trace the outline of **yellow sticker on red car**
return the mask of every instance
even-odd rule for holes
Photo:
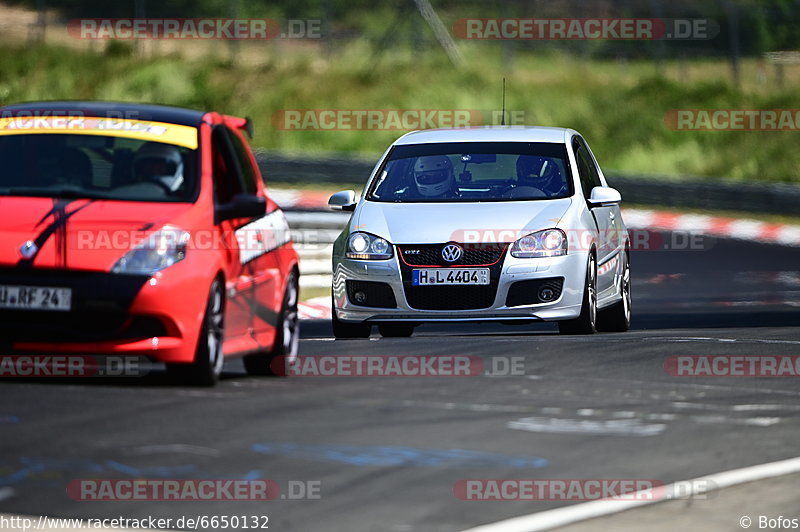
[[[68,116],[27,117],[17,116],[0,118],[0,135],[43,134],[73,134],[118,137],[165,143],[180,146],[191,149],[198,149],[198,131],[195,127],[169,123],[128,119],[98,117]]]

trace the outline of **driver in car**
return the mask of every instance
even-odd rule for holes
[[[460,193],[456,183],[453,166],[449,158],[443,155],[435,155],[419,157],[414,166],[414,180],[418,191],[420,195],[426,198],[452,198],[459,197]]]
[[[567,185],[564,179],[559,165],[552,159],[548,157],[521,155],[517,160],[516,166],[517,172],[517,187],[533,187],[540,190],[548,197],[553,197],[561,195],[565,190]]]
[[[133,166],[136,179],[142,182],[155,183],[171,193],[179,190],[184,181],[184,167],[183,160],[178,149],[173,146],[160,143],[150,142],[141,146],[137,151],[134,157]]]

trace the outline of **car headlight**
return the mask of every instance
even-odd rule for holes
[[[512,246],[511,253],[512,257],[521,258],[552,257],[566,255],[568,244],[567,238],[564,232],[558,229],[548,229],[527,235],[517,240]]]
[[[348,240],[346,257],[351,259],[370,260],[383,260],[391,258],[393,254],[392,248],[388,241],[380,237],[366,233],[360,232],[351,234]]]
[[[113,273],[151,275],[179,262],[185,258],[187,247],[190,237],[189,233],[173,226],[164,226],[128,252],[118,260],[111,270]]]

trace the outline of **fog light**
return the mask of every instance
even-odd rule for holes
[[[544,287],[539,290],[539,299],[544,302],[552,301],[555,297],[555,292],[552,288]]]
[[[366,302],[367,298],[366,294],[365,293],[361,291],[356,291],[353,296],[356,303],[362,304]]]

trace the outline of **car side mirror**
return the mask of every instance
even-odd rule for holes
[[[266,212],[266,201],[263,197],[247,194],[239,194],[234,196],[230,202],[217,206],[215,211],[218,222],[240,218],[253,218],[263,216]]]
[[[356,193],[352,190],[344,190],[346,191],[341,191],[334,194],[329,198],[328,205],[330,209],[341,211],[354,211],[357,203]]]
[[[622,200],[621,195],[615,188],[598,186],[593,188],[588,202],[592,206],[603,206],[618,205]]]

